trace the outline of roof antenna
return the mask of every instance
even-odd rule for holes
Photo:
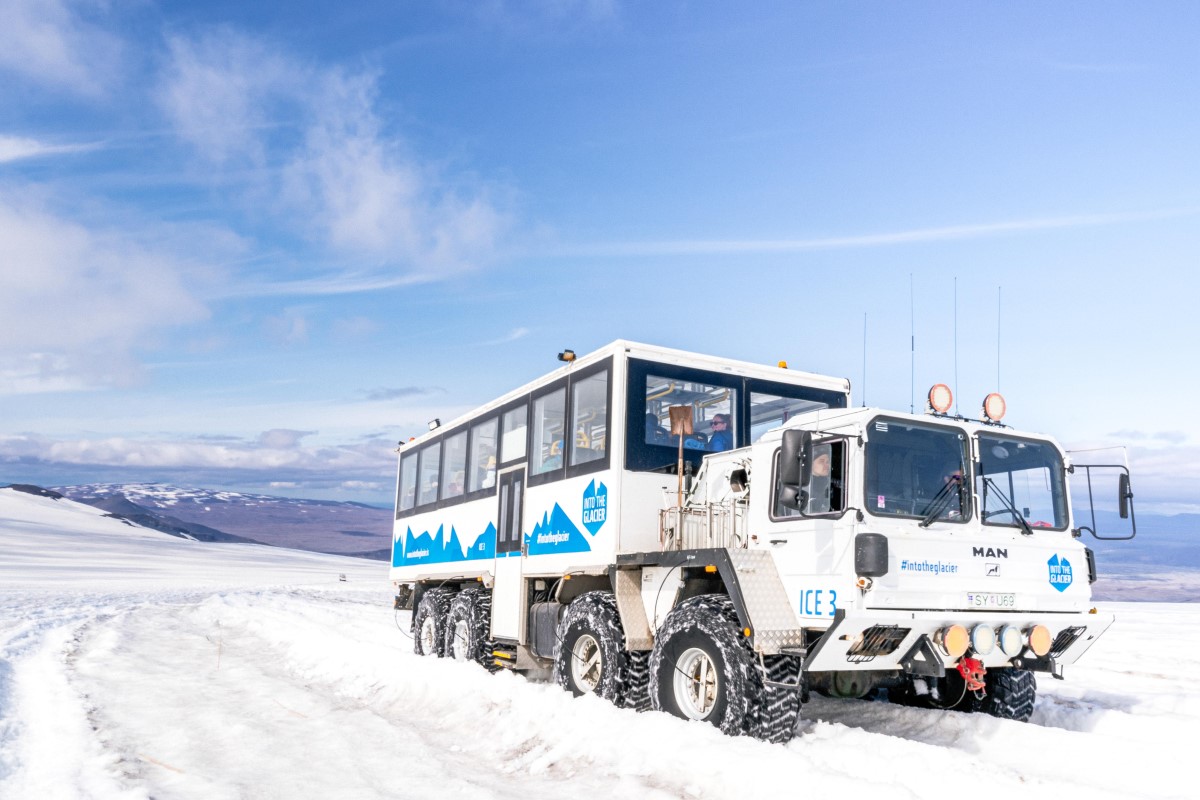
[[[1000,392],[1000,379],[1001,327],[1001,307],[1002,287],[998,285],[997,290],[997,367],[996,392]]]
[[[915,413],[915,319],[914,302],[913,275],[910,271],[910,414]]]
[[[954,398],[955,415],[959,415],[958,404],[959,386],[958,377],[957,318],[957,275],[954,279],[954,378],[955,382],[954,389],[955,400]]]
[[[862,407],[866,407],[865,398],[866,377],[867,355],[867,313],[864,311],[863,330],[863,352],[862,383],[863,387],[862,396]]]

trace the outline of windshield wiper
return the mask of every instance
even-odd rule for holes
[[[990,476],[984,476],[985,485],[990,486],[1005,507],[1002,512],[992,512],[995,513],[1002,513],[1007,510],[1023,529],[1023,535],[1033,535],[1032,529],[1021,513],[1019,513],[1009,497],[1004,493]],[[988,515],[985,513],[982,517],[985,521]]]
[[[949,505],[952,499],[952,488],[957,488],[960,493],[960,509],[961,507],[961,480],[952,480],[945,483],[926,508],[926,512],[919,524],[922,527],[928,527]]]

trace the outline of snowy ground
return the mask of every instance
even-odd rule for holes
[[[392,612],[384,567],[376,563],[257,546],[199,544],[123,525],[88,507],[0,490],[0,798],[556,798],[563,797],[732,798],[776,796],[995,797],[1099,798],[1192,797],[1192,733],[1200,727],[1200,694],[1190,677],[1200,669],[1200,605],[1104,604],[1118,613],[1118,623],[1062,681],[1039,677],[1039,701],[1031,724],[860,701],[813,700],[794,741],[784,746],[723,737],[713,728],[660,715],[619,710],[593,698],[573,699],[554,686],[509,674],[489,675],[476,666],[415,657],[407,633],[408,615]]]

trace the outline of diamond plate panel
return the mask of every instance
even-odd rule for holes
[[[737,578],[754,637],[755,649],[767,655],[778,654],[783,646],[803,646],[804,634],[796,614],[792,607],[770,552],[763,550],[732,549],[727,551]]]
[[[649,650],[654,645],[641,594],[641,579],[642,571],[638,569],[618,569],[615,574],[615,584],[617,605],[625,635],[625,648],[630,651]]]

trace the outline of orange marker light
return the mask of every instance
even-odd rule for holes
[[[931,408],[938,413],[946,413],[951,407],[953,403],[953,394],[950,389],[946,384],[939,383],[934,385],[929,391],[928,396],[928,401]]]

